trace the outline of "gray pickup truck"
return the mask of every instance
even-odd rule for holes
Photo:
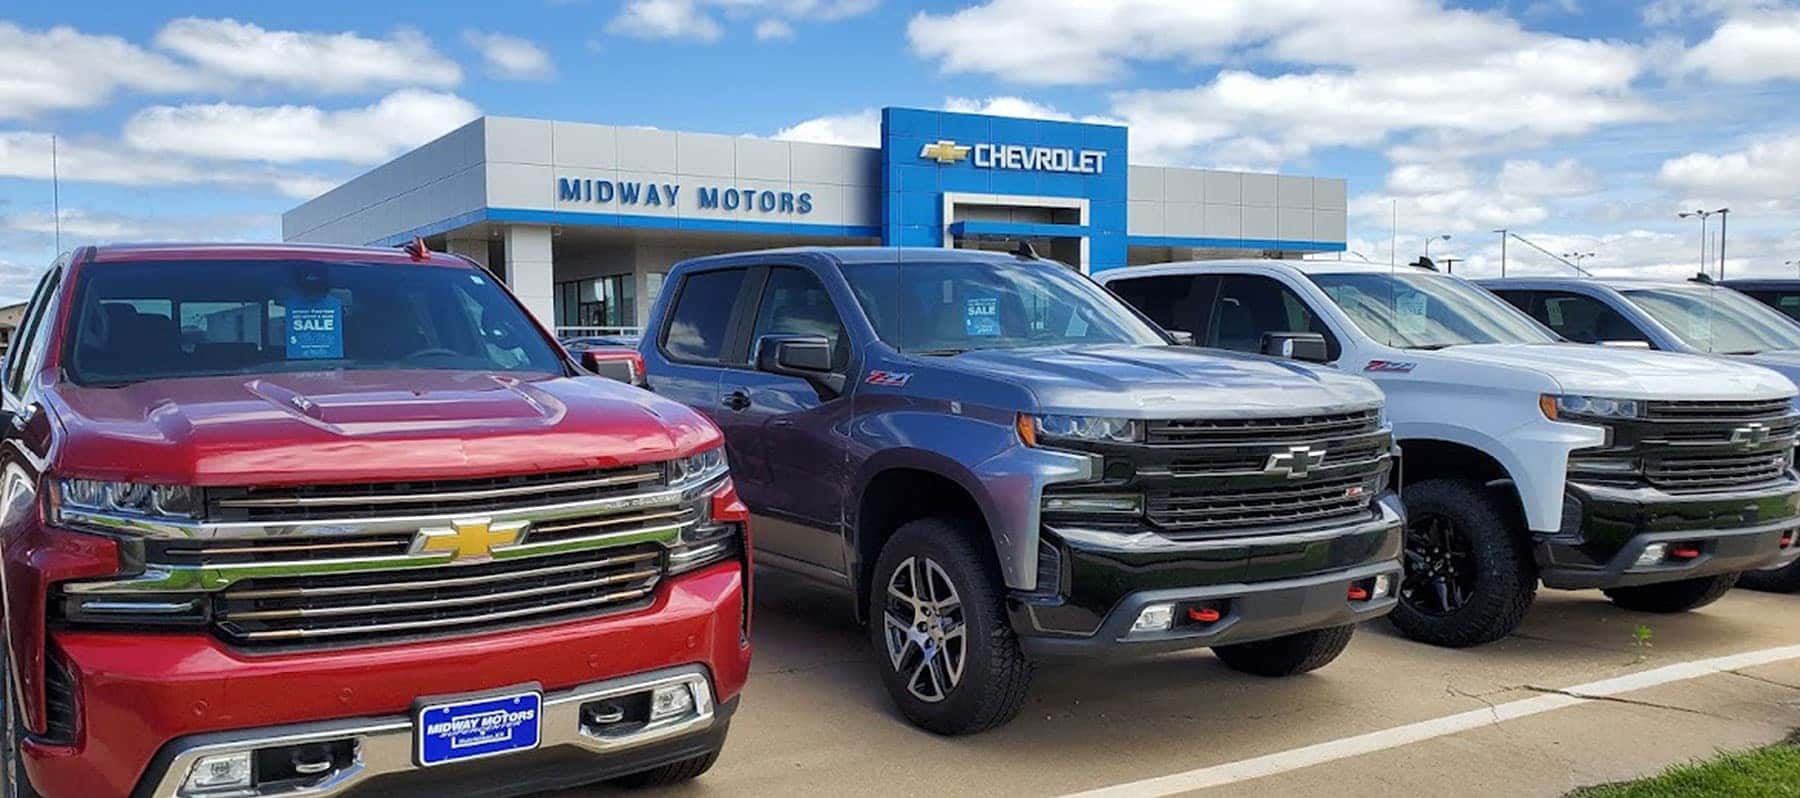
[[[1033,256],[938,249],[788,249],[704,258],[675,266],[641,343],[650,389],[701,410],[725,431],[736,489],[750,508],[756,562],[815,578],[848,591],[847,607],[868,624],[887,688],[906,718],[944,735],[973,732],[1006,723],[1021,707],[1037,660],[1062,657],[1115,657],[1211,646],[1228,667],[1277,677],[1319,668],[1342,653],[1357,622],[1388,613],[1401,570],[1402,510],[1392,489],[1393,445],[1380,391],[1366,379],[1292,360],[1186,347],[1077,271]],[[1323,350],[1323,340],[1301,334],[1271,342],[1272,351]]]

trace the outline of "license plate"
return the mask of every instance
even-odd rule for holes
[[[482,758],[537,748],[540,738],[542,696],[540,692],[532,691],[427,704],[418,710],[415,721],[418,762],[425,766]]]

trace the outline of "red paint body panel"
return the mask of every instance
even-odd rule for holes
[[[738,695],[748,674],[750,649],[740,644],[740,617],[744,566],[734,561],[668,580],[652,606],[636,612],[543,627],[449,640],[266,656],[239,655],[204,634],[59,633],[54,641],[74,666],[88,724],[71,747],[27,746],[26,766],[34,785],[49,796],[122,796],[130,793],[157,750],[168,741],[188,734],[330,719],[404,714],[419,695],[483,691],[537,680],[548,691],[675,665],[699,662],[711,671],[720,702]]]

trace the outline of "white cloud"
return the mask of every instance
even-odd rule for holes
[[[154,37],[157,47],[193,60],[208,73],[233,79],[333,93],[345,93],[400,86],[452,87],[462,80],[459,66],[438,52],[429,39],[414,29],[400,29],[386,39],[369,38],[350,32],[332,33],[273,30],[231,19],[182,18],[168,23]]]
[[[1730,82],[1755,82],[1774,79],[1800,78],[1800,9],[1752,13],[1727,19],[1705,40],[1690,50],[1680,59],[1679,66],[1685,71],[1702,73],[1715,80]]]
[[[133,186],[209,185],[264,189],[271,188],[289,196],[307,199],[322,193],[338,182],[324,176],[266,168],[222,167],[183,157],[151,156],[101,143],[61,140],[57,147],[58,176],[65,182],[88,182]],[[12,131],[0,133],[0,177],[48,181],[52,177],[50,133]]]
[[[1785,134],[1752,141],[1743,149],[1721,154],[1693,153],[1665,161],[1658,170],[1657,181],[1663,185],[1709,202],[1723,200],[1737,204],[1742,212],[1744,202],[1771,209],[1800,207],[1800,184],[1795,181],[1800,172],[1800,129]]]
[[[497,32],[488,32],[470,30],[464,32],[464,40],[482,56],[488,74],[498,78],[518,80],[541,79],[553,77],[556,70],[553,62],[548,53],[529,40]]]
[[[864,109],[859,111],[844,114],[815,117],[781,129],[773,135],[773,139],[829,144],[875,147],[880,145],[880,113],[875,109]]]
[[[724,36],[725,26],[720,17],[730,21],[756,19],[754,31],[758,39],[789,38],[793,33],[792,23],[798,22],[839,20],[868,12],[877,5],[877,0],[628,0],[607,27],[611,32],[647,39],[685,39],[713,43]]]
[[[794,35],[794,31],[791,25],[784,21],[776,19],[767,19],[756,24],[755,35],[758,40],[766,41],[782,39],[791,39]]]
[[[0,118],[23,118],[47,111],[96,107],[105,104],[118,89],[154,92],[179,92],[197,90],[211,83],[205,76],[117,37],[89,35],[63,25],[43,31],[29,31],[9,22],[0,21]]]
[[[266,238],[279,228],[279,216],[256,214],[211,214],[199,216],[137,216],[76,208],[62,209],[60,231],[65,242],[78,242],[84,244],[144,240],[212,241]],[[10,244],[19,239],[50,244],[57,232],[56,220],[47,211],[0,216],[0,237]]]
[[[284,163],[314,160],[342,161],[361,164],[378,163],[433,139],[479,116],[476,106],[453,94],[410,89],[394,92],[368,107],[329,111],[311,106],[249,106],[224,103],[146,108],[131,117],[124,126],[124,139],[133,147],[148,152],[214,159]]]
[[[1571,158],[1548,164],[1535,160],[1506,160],[1496,180],[1496,186],[1501,192],[1528,197],[1565,197],[1589,194],[1599,190],[1598,176],[1594,170]]]

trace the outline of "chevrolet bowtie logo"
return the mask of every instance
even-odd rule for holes
[[[970,147],[957,145],[953,140],[940,140],[934,143],[926,144],[919,153],[921,158],[934,160],[941,164],[952,164],[966,159],[971,151]]]
[[[487,519],[454,520],[452,528],[429,528],[420,530],[413,544],[413,553],[420,554],[451,552],[455,561],[465,561],[490,559],[494,549],[512,546],[518,544],[530,522],[524,521],[493,523]]]
[[[1734,429],[1731,435],[1731,442],[1738,445],[1749,447],[1760,445],[1768,441],[1771,431],[1766,425],[1759,422],[1753,422],[1745,426]]]
[[[1271,475],[1282,475],[1289,479],[1299,479],[1307,477],[1312,470],[1322,466],[1326,455],[1326,450],[1305,445],[1289,447],[1287,451],[1272,454],[1265,463],[1264,473]]]

